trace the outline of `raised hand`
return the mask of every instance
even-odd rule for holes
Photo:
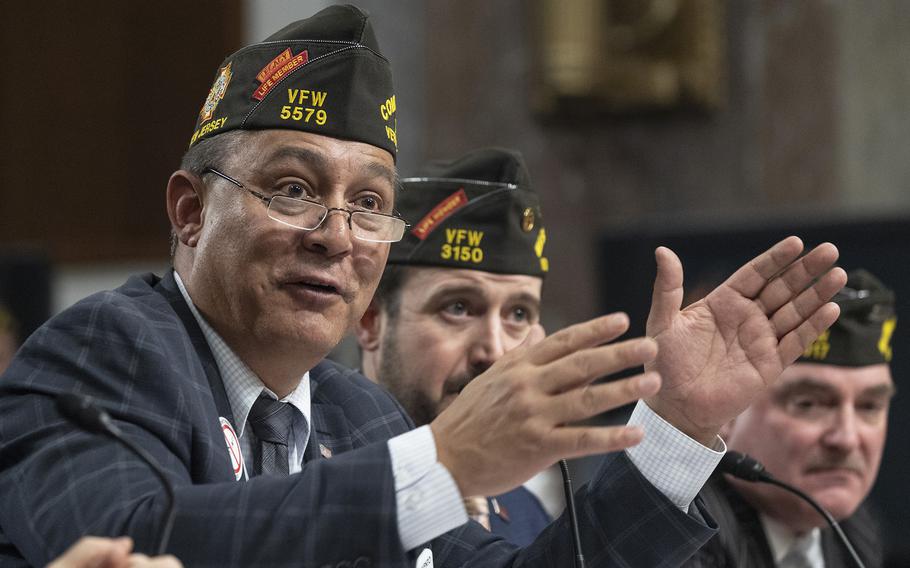
[[[463,495],[495,495],[518,485],[559,459],[617,451],[639,443],[643,433],[636,427],[574,426],[570,424],[655,393],[660,387],[660,377],[654,372],[610,383],[591,385],[594,379],[651,361],[657,353],[657,345],[652,339],[642,338],[604,345],[627,331],[629,322],[626,314],[612,314],[564,329],[545,339],[541,328],[536,329],[523,345],[507,353],[484,373],[473,380],[449,407],[432,422],[439,460],[451,473]]]
[[[788,237],[740,268],[728,279],[704,298],[681,310],[683,294],[683,271],[678,257],[667,248],[657,248],[656,255],[658,269],[646,333],[658,342],[660,352],[655,360],[646,365],[646,369],[659,371],[664,387],[647,401],[650,407],[676,427],[702,443],[710,445],[721,426],[742,412],[759,393],[775,381],[785,367],[795,361],[805,348],[837,319],[840,308],[829,301],[846,283],[846,273],[840,268],[831,268],[837,259],[838,251],[831,243],[823,243],[801,258],[803,243],[796,237]]]

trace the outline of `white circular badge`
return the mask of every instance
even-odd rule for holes
[[[222,429],[230,456],[233,472],[235,476],[235,480],[240,480],[244,474],[244,461],[242,455],[240,443],[238,438],[233,428],[228,420],[223,417],[219,417]]]

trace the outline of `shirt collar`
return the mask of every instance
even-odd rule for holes
[[[195,306],[179,275],[175,269],[174,276],[178,287],[191,312],[199,325],[216,361],[236,423],[237,435],[242,438],[250,409],[257,398],[264,392],[277,399],[277,395],[265,386],[255,373],[250,369],[207,322]],[[308,424],[310,423],[311,407],[311,399],[309,373],[307,372],[302,377],[297,387],[280,401],[289,403],[299,411]]]
[[[764,514],[759,514],[760,519],[769,543],[775,565],[779,565],[788,552],[800,541],[809,541],[799,543],[805,547],[807,558],[812,562],[822,559],[820,530],[817,526],[808,533],[802,536],[798,536],[787,526]],[[813,566],[820,565],[813,563]]]

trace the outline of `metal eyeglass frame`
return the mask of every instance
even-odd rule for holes
[[[202,174],[211,173],[248,192],[266,205],[270,212],[273,198],[279,197],[309,204],[321,208],[323,213],[318,223],[313,228],[305,228],[290,224],[274,217],[270,213],[270,218],[275,221],[299,230],[310,231],[318,229],[325,221],[331,211],[340,211],[347,214],[348,225],[352,235],[356,238],[368,242],[399,242],[403,237],[404,233],[410,225],[397,214],[390,214],[368,211],[349,210],[345,208],[327,207],[321,203],[313,200],[282,195],[266,196],[261,193],[246,187],[238,180],[212,167],[207,167],[202,170]],[[376,239],[366,238],[358,234],[353,225],[352,219],[355,214],[387,218],[402,222],[401,235],[395,239]]]

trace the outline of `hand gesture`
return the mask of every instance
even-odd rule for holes
[[[646,337],[605,345],[626,331],[629,323],[626,314],[612,314],[564,329],[545,339],[539,325],[521,346],[507,353],[466,387],[453,403],[432,422],[439,460],[449,470],[463,495],[494,495],[515,487],[559,459],[617,451],[638,443],[642,435],[640,428],[577,426],[571,424],[655,393],[660,387],[659,375],[651,373],[609,383],[593,385],[592,380],[652,360],[657,352],[656,342]]]
[[[796,237],[788,237],[740,268],[728,279],[704,298],[681,310],[683,294],[683,271],[678,257],[667,248],[657,248],[656,255],[658,268],[646,333],[659,344],[659,356],[645,368],[659,372],[663,380],[661,392],[647,400],[650,407],[675,426],[703,444],[710,445],[720,427],[743,411],[759,393],[773,383],[785,367],[792,363],[839,315],[838,305],[828,302],[846,283],[846,273],[840,268],[831,268],[838,257],[838,250],[830,242],[820,245],[801,258],[803,243]]]

